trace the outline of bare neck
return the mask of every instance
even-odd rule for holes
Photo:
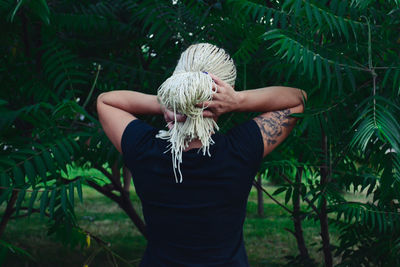
[[[185,152],[192,149],[197,148],[201,148],[202,146],[202,144],[200,140],[198,139],[194,139],[196,140],[193,140],[190,142],[188,147],[184,150]]]

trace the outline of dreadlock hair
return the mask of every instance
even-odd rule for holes
[[[172,155],[173,168],[176,182],[178,183],[176,168],[180,176],[179,183],[183,181],[180,165],[182,162],[182,153],[188,146],[192,140],[199,139],[202,145],[201,149],[203,154],[210,156],[209,148],[214,142],[211,137],[215,130],[219,129],[217,123],[211,118],[203,118],[203,110],[208,107],[196,107],[196,104],[208,101],[212,101],[212,95],[217,92],[213,90],[214,81],[208,73],[212,73],[233,87],[236,79],[236,68],[232,59],[225,50],[209,43],[200,43],[189,46],[182,54],[172,75],[159,87],[157,95],[159,103],[174,112],[175,122],[172,128],[168,130],[160,130],[156,136],[157,138],[166,139],[169,143],[168,150],[170,150]],[[185,122],[177,122],[176,113],[184,114],[187,118]]]

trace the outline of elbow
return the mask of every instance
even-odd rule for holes
[[[300,90],[300,91],[302,98],[302,102],[308,101],[307,100],[307,95],[306,91],[302,90]]]
[[[307,94],[304,90],[300,90],[301,96],[301,100],[302,112],[304,111],[305,105],[307,101],[308,97],[307,99]]]
[[[294,113],[304,113],[305,107],[307,100],[307,94],[304,90],[298,89],[299,95],[299,102],[297,106],[293,108]]]
[[[105,101],[107,96],[107,92],[105,92],[101,93],[100,95],[98,95],[96,103],[97,105],[98,106],[102,104],[105,104]]]
[[[105,98],[107,93],[100,93],[102,94],[98,95],[96,102],[96,108],[98,113],[99,113],[99,109],[101,109],[101,108],[105,103]]]
[[[107,93],[104,92],[102,93],[99,95],[98,95],[97,99],[97,103],[102,102],[103,102],[104,98]]]

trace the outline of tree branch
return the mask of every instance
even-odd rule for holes
[[[293,214],[293,212],[284,205],[278,201],[270,194],[261,186],[257,183],[259,182],[253,181],[253,185],[257,188],[262,190],[267,196],[277,204],[280,206],[284,209],[291,214]]]
[[[14,206],[16,202],[19,192],[20,191],[12,191],[11,197],[10,198],[7,204],[7,206],[0,223],[0,238],[4,232],[6,226],[11,216],[14,211]]]
[[[88,185],[92,187],[99,192],[104,195],[108,197],[120,205],[121,201],[120,197],[116,195],[111,192],[110,187],[103,186],[100,186],[94,182],[89,180],[87,180]]]
[[[309,205],[318,216],[319,216],[319,212],[315,205],[311,202],[308,198],[304,197],[304,201],[308,203]],[[283,174],[280,176],[287,182],[291,185],[295,184]]]
[[[17,216],[12,216],[11,219],[15,219],[29,216],[32,213],[40,213],[40,209],[36,208],[32,208],[31,211],[31,213],[22,214]],[[20,210],[27,210],[30,208],[26,207],[20,207]],[[50,217],[50,214],[46,212],[43,214],[48,217]]]
[[[104,174],[110,181],[118,191],[122,191],[122,187],[120,183],[120,182],[115,181],[114,176],[111,174],[105,169],[103,167],[96,164],[95,163],[94,167]]]

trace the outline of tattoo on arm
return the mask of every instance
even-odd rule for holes
[[[271,112],[266,116],[259,116],[254,119],[258,125],[262,133],[263,138],[265,143],[269,145],[274,145],[277,141],[276,139],[282,134],[284,128],[289,128],[291,125],[289,116],[291,113],[289,109],[284,109],[286,110],[282,110]]]

